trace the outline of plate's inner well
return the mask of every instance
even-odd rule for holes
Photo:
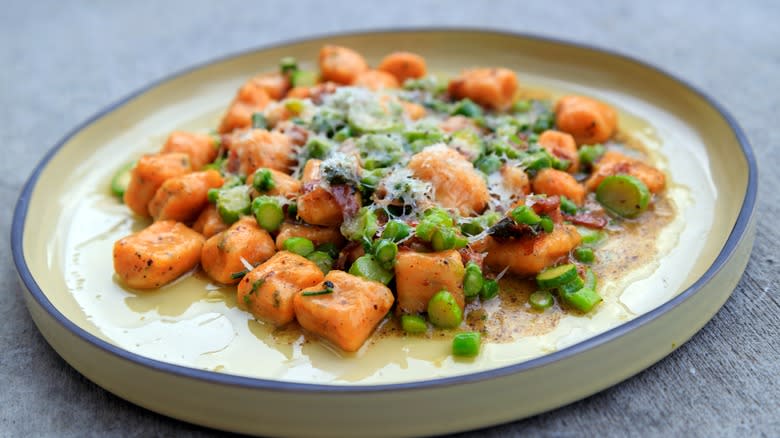
[[[552,309],[540,314],[526,305],[531,286],[521,281],[504,280],[501,296],[470,316],[467,322],[473,329],[488,328],[481,355],[471,361],[451,357],[451,336],[434,331],[427,337],[406,336],[393,322],[387,321],[357,354],[344,355],[303,334],[295,325],[281,329],[258,322],[235,305],[235,286],[221,287],[197,271],[159,290],[138,293],[125,289],[114,279],[111,255],[113,242],[147,225],[131,217],[126,208],[111,195],[107,184],[113,172],[125,162],[159,149],[170,131],[177,129],[205,132],[217,125],[238,84],[253,74],[274,69],[281,54],[312,60],[317,47],[309,43],[242,56],[184,75],[141,96],[94,123],[71,139],[43,172],[30,206],[40,206],[36,222],[41,235],[26,238],[25,246],[42,246],[40,263],[50,275],[36,279],[58,309],[92,333],[127,350],[167,362],[233,374],[298,382],[370,384],[413,381],[495,368],[537,357],[573,344],[618,325],[660,305],[684,289],[708,261],[706,236],[715,225],[717,193],[699,137],[665,108],[636,98],[623,84],[548,65],[543,54],[527,53],[513,59],[501,53],[463,53],[451,59],[437,49],[436,40],[424,40],[422,45],[413,49],[427,58],[431,70],[454,75],[458,68],[481,65],[502,66],[516,70],[522,87],[548,93],[554,98],[565,93],[586,94],[603,100],[617,109],[622,138],[668,175],[667,192],[653,203],[654,214],[647,214],[637,223],[628,223],[621,234],[614,234],[599,250],[599,261],[593,266],[600,279],[599,291],[605,300],[596,312],[583,316]],[[365,38],[351,43],[374,64],[384,51]]]

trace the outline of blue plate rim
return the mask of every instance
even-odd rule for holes
[[[27,290],[37,303],[64,328],[83,340],[104,351],[120,358],[159,372],[209,383],[261,390],[290,392],[373,393],[384,391],[419,390],[461,384],[470,384],[518,373],[564,360],[607,343],[657,319],[692,297],[726,265],[748,230],[757,200],[758,169],[754,153],[747,137],[732,115],[713,98],[688,82],[660,68],[634,57],[592,45],[539,35],[505,30],[474,27],[435,27],[419,27],[357,30],[340,33],[327,33],[272,43],[214,58],[169,74],[144,86],[102,109],[75,127],[50,149],[36,166],[21,191],[14,210],[11,232],[11,246],[14,263],[20,278]],[[202,68],[253,53],[289,45],[331,38],[417,32],[468,32],[512,37],[593,51],[626,61],[668,77],[695,93],[720,114],[734,133],[748,165],[748,184],[737,219],[724,246],[710,267],[695,283],[666,303],[625,323],[576,344],[538,358],[498,368],[456,376],[409,382],[374,385],[338,385],[291,382],[233,375],[181,366],[145,357],[116,346],[91,334],[70,320],[55,307],[37,284],[24,258],[23,233],[31,195],[42,171],[59,150],[76,134],[110,112],[157,86]]]

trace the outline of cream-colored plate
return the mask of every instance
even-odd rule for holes
[[[490,32],[432,30],[335,36],[287,44],[227,58],[183,73],[153,85],[106,110],[68,136],[41,162],[25,187],[15,211],[12,238],[13,252],[32,317],[50,344],[76,369],[111,392],[150,409],[191,422],[234,431],[278,435],[370,436],[443,433],[504,422],[546,410],[593,393],[644,369],[683,343],[713,316],[730,294],[743,271],[752,245],[757,171],[749,145],[733,120],[702,94],[659,70],[628,58],[562,42]],[[214,126],[236,89],[248,76],[275,68],[278,59],[286,55],[311,62],[325,42],[349,46],[363,53],[373,65],[390,50],[407,49],[424,55],[433,71],[451,73],[475,65],[503,66],[516,70],[523,85],[556,93],[573,92],[596,96],[620,109],[620,126],[643,141],[673,181],[669,194],[677,208],[676,218],[658,235],[656,260],[604,286],[605,304],[589,317],[565,316],[552,332],[486,345],[477,360],[452,360],[447,342],[412,338],[379,339],[354,356],[342,357],[318,344],[287,333],[282,337],[238,310],[228,294],[198,278],[190,277],[163,291],[141,295],[122,289],[112,277],[111,247],[114,241],[139,226],[107,192],[107,181],[117,167],[142,153],[156,150],[172,129],[205,130]]]

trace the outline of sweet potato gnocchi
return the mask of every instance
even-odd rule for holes
[[[237,305],[265,323],[279,327],[293,324],[349,353],[369,344],[373,332],[388,318],[408,335],[462,328],[470,314],[502,293],[498,280],[505,275],[530,278],[539,290],[526,298],[528,308],[544,313],[551,306],[576,313],[592,312],[602,301],[590,265],[598,255],[594,242],[604,237],[603,227],[655,213],[647,210],[667,186],[664,173],[641,159],[618,138],[619,115],[609,104],[587,96],[568,95],[552,99],[526,99],[517,72],[498,66],[470,66],[448,80],[430,73],[424,57],[404,50],[388,54],[374,65],[355,49],[330,45],[323,47],[316,60],[318,71],[302,69],[294,58],[281,59],[279,70],[257,74],[240,87],[215,130],[210,133],[173,131],[158,153],[145,156],[116,174],[111,187],[135,215],[152,219],[152,225],[115,243],[113,256],[116,276],[126,287],[141,290],[162,288],[198,266],[214,283],[236,285]]]

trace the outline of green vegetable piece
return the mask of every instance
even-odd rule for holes
[[[423,212],[423,216],[424,220],[434,221],[434,223],[448,227],[452,227],[454,225],[454,221],[447,211],[441,208],[437,207],[433,207],[428,209]]]
[[[386,239],[382,239],[377,242],[374,251],[375,259],[386,269],[392,269],[398,252],[398,247],[392,240]]]
[[[529,297],[529,303],[534,309],[538,310],[542,310],[546,309],[550,307],[554,304],[554,296],[548,291],[544,290],[542,291],[537,291],[533,293]]]
[[[549,111],[546,111],[540,114],[539,114],[532,127],[533,132],[538,134],[551,129],[554,127],[555,117],[553,113]]]
[[[302,237],[290,237],[284,241],[283,248],[286,250],[305,257],[315,251],[314,243],[310,240]]]
[[[482,223],[478,218],[474,218],[465,222],[461,224],[461,232],[468,236],[474,236],[479,234],[483,232],[485,228]]]
[[[467,357],[474,357],[479,354],[481,343],[481,336],[479,332],[463,332],[455,335],[452,344],[452,352],[454,356]]]
[[[337,141],[342,142],[345,140],[354,136],[354,134],[350,126],[347,125],[335,132],[333,139]]]
[[[528,170],[533,171],[537,171],[542,169],[551,167],[553,162],[552,158],[550,154],[544,150],[540,150],[529,154],[521,160],[521,166]]]
[[[415,229],[415,235],[424,241],[431,241],[436,231],[440,229],[451,229],[454,225],[453,220],[445,210],[437,207],[433,207],[425,211],[422,218]],[[439,236],[439,246],[446,246],[450,244],[448,238],[453,238],[452,243],[454,246],[454,233],[450,236],[445,232]]]
[[[317,84],[319,78],[317,72],[311,71],[301,70],[297,70],[292,72],[290,76],[291,85],[294,87],[309,87],[313,86]]]
[[[594,163],[605,153],[605,148],[600,144],[596,144],[594,145],[584,145],[579,148],[578,152],[580,163],[586,166],[592,165]]]
[[[489,300],[497,296],[500,290],[500,288],[497,280],[493,279],[485,279],[483,282],[483,286],[479,293],[482,300],[485,301]]]
[[[236,187],[241,186],[245,183],[242,177],[235,175],[231,175],[226,177],[225,177],[223,185],[219,188],[222,190]]]
[[[563,285],[573,280],[578,277],[577,269],[574,264],[566,264],[546,269],[537,275],[536,280],[539,287],[546,290],[555,288]]]
[[[585,283],[583,279],[578,275],[574,279],[558,287],[559,292],[562,294],[568,293],[575,292],[584,287],[585,287]]]
[[[291,201],[287,204],[286,215],[293,219],[297,219],[298,206],[296,201]]]
[[[575,292],[563,293],[560,296],[564,303],[571,307],[584,313],[590,312],[596,305],[602,301],[601,297],[598,293],[591,289],[584,287]]]
[[[538,214],[534,212],[532,208],[524,205],[521,205],[511,210],[510,215],[515,222],[519,224],[534,225],[541,223],[542,219]]]
[[[354,218],[343,222],[341,229],[342,234],[348,239],[356,241],[371,240],[378,230],[378,219],[374,210],[368,207],[362,207]]]
[[[578,232],[582,239],[582,243],[588,245],[595,245],[601,243],[607,237],[605,232],[584,227],[577,227]]]
[[[312,118],[310,125],[311,129],[318,133],[330,136],[335,135],[335,133],[346,125],[345,115],[339,111],[329,107],[317,107],[317,111]]]
[[[484,173],[489,175],[499,170],[503,164],[501,160],[498,156],[493,154],[481,156],[475,163],[475,167]]]
[[[392,220],[387,222],[381,236],[384,239],[389,239],[395,242],[398,242],[409,236],[411,232],[411,227],[407,224],[399,220]]]
[[[338,257],[339,253],[340,252],[338,248],[334,243],[330,242],[326,242],[321,244],[316,247],[316,251],[323,252],[327,253],[330,257],[334,258]]]
[[[266,192],[272,190],[276,185],[271,170],[264,168],[256,171],[253,178],[252,184],[255,189],[260,192]]]
[[[379,262],[371,254],[367,254],[360,257],[354,262],[350,268],[349,273],[353,275],[363,277],[371,280],[380,282],[387,285],[393,278],[393,272],[383,268]]]
[[[304,149],[304,156],[308,158],[323,159],[327,157],[332,149],[331,143],[325,139],[321,137],[313,137],[305,144]]]
[[[207,191],[207,199],[209,203],[216,203],[220,192],[220,189],[216,188],[212,188]]]
[[[388,167],[400,161],[404,157],[405,153],[403,146],[400,140],[388,135],[379,134],[363,135],[356,143],[359,153],[361,159],[362,167],[369,170],[380,168]]]
[[[401,315],[401,324],[402,328],[405,332],[414,334],[425,333],[427,330],[427,324],[425,320],[422,316],[416,315]]]
[[[214,162],[207,164],[203,166],[202,170],[206,171],[207,170],[214,170],[218,171],[222,173],[222,167],[226,159],[222,158],[217,158]]]
[[[519,100],[515,102],[514,102],[511,108],[511,111],[517,113],[525,113],[529,111],[532,107],[532,101],[528,100]]]
[[[539,224],[545,233],[551,233],[554,229],[554,223],[550,217],[544,216],[539,223]]]
[[[496,223],[501,219],[501,215],[496,212],[492,211],[486,213],[479,217],[466,219],[461,225],[461,232],[468,236],[474,236],[479,234]]]
[[[443,93],[447,88],[448,81],[446,77],[440,77],[433,75],[429,75],[422,78],[408,79],[403,83],[403,88],[407,90],[419,90],[426,91],[433,94]]]
[[[467,98],[462,100],[455,104],[451,110],[450,115],[462,115],[467,117],[472,118],[478,117],[483,115],[483,111],[481,107],[470,99]]]
[[[455,149],[471,161],[477,160],[485,151],[484,143],[478,134],[471,130],[461,130],[453,133],[448,143],[450,147]]]
[[[251,209],[255,217],[258,224],[262,228],[270,232],[276,231],[284,220],[284,213],[280,204],[276,198],[267,196],[259,196],[252,201]]]
[[[437,126],[418,126],[402,133],[403,137],[409,144],[409,148],[412,152],[416,153],[428,146],[437,143],[445,141],[445,135]]]
[[[111,180],[111,191],[113,194],[121,199],[126,191],[131,179],[132,171],[136,164],[135,161],[124,165],[115,173]]]
[[[268,127],[267,120],[262,112],[254,112],[251,117],[251,124],[253,129],[267,129]]]
[[[588,247],[579,247],[574,250],[574,257],[579,261],[585,263],[592,263],[595,259],[595,254],[592,248]]]
[[[470,262],[466,265],[463,283],[464,293],[466,297],[473,297],[478,296],[483,287],[484,280],[482,271],[478,265],[472,262]]]
[[[584,281],[585,287],[591,289],[595,291],[597,288],[597,277],[593,270],[588,267],[585,271],[585,276]]]
[[[555,169],[565,171],[570,167],[571,163],[571,161],[566,159],[562,159],[551,155],[551,167]]]
[[[315,263],[322,272],[326,274],[331,270],[334,262],[334,259],[326,252],[317,250],[317,251],[312,252],[306,256],[307,259]]]
[[[427,306],[428,318],[433,325],[440,328],[454,328],[459,326],[462,321],[462,311],[452,294],[446,290],[441,290],[434,295],[429,301]]]
[[[453,228],[444,228],[440,227],[435,229],[431,237],[431,245],[435,251],[442,251],[446,250],[451,249],[455,246],[455,242],[456,236]]]
[[[633,176],[622,174],[605,177],[596,190],[596,199],[600,203],[608,210],[620,216],[627,218],[635,218],[646,210],[649,204],[650,198],[650,193],[646,185],[638,179]]]
[[[578,208],[576,204],[568,198],[564,196],[560,196],[560,208],[563,213],[570,215],[576,215],[578,211]]]
[[[281,59],[279,64],[280,68],[280,72],[283,74],[289,74],[293,73],[298,70],[298,66],[296,58],[291,57],[285,57]]]
[[[246,186],[236,186],[229,188],[220,190],[217,195],[216,204],[217,210],[224,222],[229,225],[237,221],[241,215],[248,214],[250,210],[250,198]]]
[[[511,145],[503,141],[493,141],[489,143],[488,150],[489,151],[499,156],[505,156],[510,159],[516,159],[521,157],[521,153]]]

